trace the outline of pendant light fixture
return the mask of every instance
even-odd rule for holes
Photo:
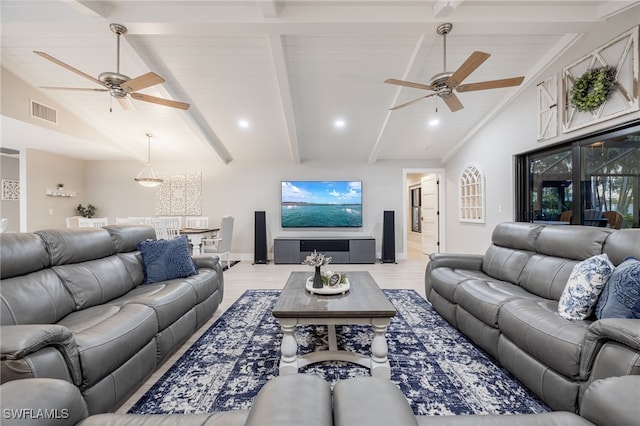
[[[148,138],[148,160],[145,166],[142,171],[133,179],[141,185],[145,187],[156,187],[163,183],[163,179],[156,175],[152,167],[151,158],[150,142],[153,135],[149,133],[145,134]]]

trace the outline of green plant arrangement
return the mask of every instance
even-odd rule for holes
[[[86,218],[90,218],[94,216],[95,215],[96,207],[91,204],[88,204],[86,208],[82,206],[84,205],[80,204],[76,207],[76,212],[81,216]]]
[[[589,69],[578,79],[570,90],[569,95],[570,104],[583,113],[599,107],[604,103],[615,86],[615,78],[616,68],[609,66]]]

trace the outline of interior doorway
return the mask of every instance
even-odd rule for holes
[[[403,252],[408,260],[427,260],[430,253],[444,251],[444,220],[445,214],[444,191],[444,169],[405,169],[403,176],[403,204],[404,208],[403,217]]]

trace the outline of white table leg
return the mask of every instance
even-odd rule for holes
[[[193,250],[192,251],[193,255],[196,255],[201,254],[201,247],[202,235],[193,234],[188,236],[191,242]]]
[[[279,366],[279,375],[295,374],[299,373],[298,372],[297,343],[295,339],[295,333],[297,321],[295,319],[283,318],[279,320],[283,334],[281,349],[281,360]]]
[[[390,364],[387,356],[388,354],[388,347],[385,335],[390,319],[388,318],[374,318],[372,322],[372,329],[374,333],[371,346],[371,374],[374,376],[390,379]]]

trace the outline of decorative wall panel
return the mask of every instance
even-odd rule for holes
[[[639,100],[639,51],[638,42],[640,26],[636,26],[611,41],[563,69],[563,132],[568,132],[632,112],[638,111],[640,107]],[[590,111],[581,112],[569,103],[569,94],[576,81],[588,70],[608,66],[615,68],[615,75],[616,85],[604,103]]]
[[[2,188],[1,199],[3,200],[16,201],[20,199],[20,185],[18,180],[6,179],[2,179]]]
[[[201,205],[202,197],[201,193],[202,177],[202,172],[189,172],[181,174],[163,175],[164,182],[160,186],[156,194],[156,216],[172,216],[201,215]]]
[[[558,130],[558,110],[557,106],[558,100],[558,91],[557,76],[555,75],[543,81],[537,85],[538,121],[537,141],[543,141],[557,136]]]

